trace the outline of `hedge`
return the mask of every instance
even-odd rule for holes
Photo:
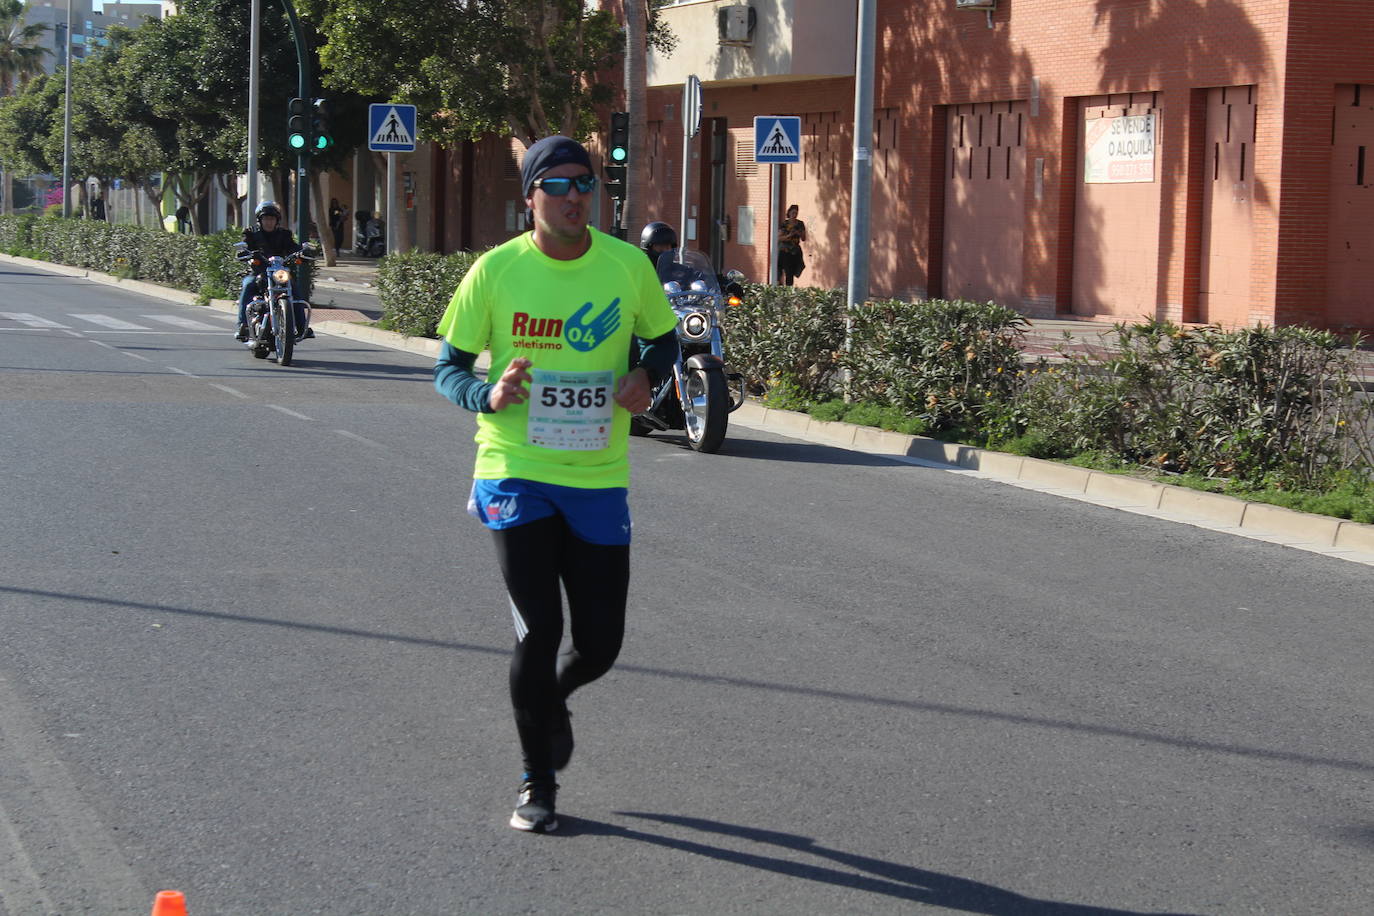
[[[432,338],[436,336],[436,328],[458,285],[481,253],[462,252],[446,255],[413,251],[389,255],[380,261],[377,281],[379,298],[383,308],[382,326],[407,336]]]
[[[119,277],[159,283],[196,293],[204,300],[212,298],[236,298],[245,269],[234,258],[233,244],[243,239],[240,231],[233,229],[202,236],[169,233],[162,229],[79,219],[42,218],[26,215],[0,215],[0,250],[7,253],[107,273]],[[308,266],[303,282],[308,292],[311,273]]]

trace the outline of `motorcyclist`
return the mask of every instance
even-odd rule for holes
[[[657,269],[659,258],[663,252],[674,250],[678,247],[678,238],[674,229],[667,223],[660,221],[653,221],[645,225],[641,233],[640,247]],[[723,275],[716,274],[718,285],[727,295],[742,296],[744,291],[739,284]]]
[[[274,201],[266,200],[258,205],[254,212],[255,229],[251,227],[244,230],[243,239],[249,251],[261,253],[264,257],[289,255],[301,250],[303,246],[297,242],[289,229],[281,225],[282,217],[281,210]],[[259,263],[243,280],[238,305],[238,325],[235,336],[237,340],[244,341],[248,340],[247,306],[266,267]],[[305,324],[304,306],[298,303],[302,300],[298,279],[293,271],[291,286],[297,329]],[[314,337],[313,331],[307,328],[305,337]]]
[[[656,266],[660,255],[665,251],[676,249],[678,245],[678,236],[671,226],[664,222],[654,221],[647,224],[641,232],[640,248],[644,250],[651,262]]]

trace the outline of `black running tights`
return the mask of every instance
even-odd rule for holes
[[[575,536],[561,516],[555,515],[534,522],[493,532],[498,557],[511,601],[518,636],[510,668],[510,692],[527,772],[550,770],[551,753],[548,736],[549,719],[573,691],[607,673],[615,661],[622,645],[629,577],[629,546],[594,545]],[[571,637],[569,646],[559,654],[564,629],[560,584],[567,597]]]

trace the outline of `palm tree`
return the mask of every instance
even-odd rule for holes
[[[20,0],[0,0],[0,96],[8,96],[28,79],[43,72],[43,58],[50,50],[34,45],[49,27],[43,24],[24,24],[24,8]]]
[[[24,24],[24,8],[20,0],[0,0],[0,98],[8,96],[30,78],[43,73],[43,57],[50,51],[34,44],[48,28],[43,24]],[[0,198],[2,202],[1,212],[12,213],[12,183],[10,171],[0,166]]]

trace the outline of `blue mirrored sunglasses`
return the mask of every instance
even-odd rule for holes
[[[584,174],[573,177],[561,177],[537,179],[531,183],[531,188],[541,188],[547,195],[559,197],[567,195],[574,185],[581,194],[586,194],[595,189],[598,183],[597,177],[592,174]]]

